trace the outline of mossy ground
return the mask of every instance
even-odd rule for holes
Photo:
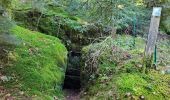
[[[112,99],[128,100],[132,99],[133,100],[137,100],[141,97],[139,96],[144,96],[146,100],[167,100],[170,98],[169,94],[170,90],[169,86],[170,76],[169,74],[160,74],[160,72],[155,70],[151,69],[148,74],[143,74],[141,73],[142,67],[142,60],[144,52],[145,46],[145,40],[139,37],[136,38],[135,48],[134,46],[133,48],[133,41],[134,39],[130,36],[125,36],[117,37],[117,39],[111,40],[113,39],[108,39],[100,43],[94,44],[84,48],[83,51],[87,53],[90,49],[90,53],[94,53],[95,50],[98,51],[105,45],[102,44],[108,44],[112,43],[115,47],[122,48],[118,51],[123,52],[116,56],[114,53],[114,58],[118,58],[121,59],[122,54],[124,55],[128,54],[129,58],[123,60],[123,59],[119,62],[115,62],[116,60],[114,62],[110,62],[109,58],[107,58],[112,56],[104,55],[105,53],[98,58],[100,62],[99,63],[97,75],[99,71],[101,73],[96,77],[90,78],[92,84],[88,86],[82,95],[82,99],[87,100],[114,100]],[[158,50],[158,68],[161,68],[160,69],[165,66],[168,66],[170,58],[169,55],[165,56],[168,53],[170,53],[169,50],[168,40],[159,40],[157,44]],[[125,99],[125,95],[129,93],[132,95],[126,98]],[[109,45],[108,47],[107,52],[108,54],[113,48],[109,49]],[[165,62],[163,66],[161,62]],[[164,59],[162,56],[160,55],[164,55]],[[102,61],[100,61],[100,60],[102,56]],[[107,59],[103,59],[104,56]]]
[[[11,29],[11,33],[16,37],[16,41],[18,41],[18,43],[13,50],[9,52],[8,57],[10,61],[10,64],[3,69],[6,76],[12,77],[9,81],[1,83],[7,88],[16,88],[20,91],[24,91],[24,95],[31,97],[32,96],[35,98],[39,98],[47,100],[53,98],[53,96],[62,97],[62,91],[61,91],[65,73],[67,60],[67,51],[65,47],[58,38],[42,34],[38,32],[28,30],[24,28],[17,26],[16,26]],[[14,96],[18,94],[13,92]]]

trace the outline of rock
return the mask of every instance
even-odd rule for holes
[[[54,96],[54,100],[59,100],[58,97]]]
[[[149,86],[146,86],[146,89],[150,91],[154,89],[153,88],[151,85],[147,85]]]
[[[136,100],[134,96],[133,97],[132,95],[130,100]]]
[[[2,82],[9,81],[8,77],[6,76],[0,76],[0,80],[4,81]]]
[[[154,95],[156,95],[156,92],[153,92]]]
[[[166,74],[170,74],[170,68],[166,70]]]
[[[10,95],[12,94],[6,94],[4,100],[15,100],[16,98],[12,96]]]
[[[132,94],[129,92],[125,94],[125,98],[127,98],[131,96]]]
[[[165,69],[165,74],[170,74],[170,66],[167,66]]]
[[[145,100],[145,98],[142,94],[139,98],[139,100]]]
[[[164,75],[165,74],[170,74],[170,66],[165,67],[161,68],[160,73]]]
[[[19,94],[23,95],[25,93],[22,91],[20,91]]]
[[[2,94],[6,91],[5,90],[3,86],[0,86],[0,94]]]
[[[163,75],[166,73],[164,72],[166,71],[162,70],[161,69],[160,74],[164,74]]]

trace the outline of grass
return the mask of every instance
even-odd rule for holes
[[[19,43],[12,52],[13,57],[16,60],[12,59],[11,58],[12,63],[13,64],[5,69],[5,70],[8,75],[12,77],[14,77],[15,78],[5,85],[12,88],[14,86],[10,83],[13,82],[15,86],[16,86],[23,91],[24,91],[31,96],[36,95],[44,97],[48,97],[48,99],[50,99],[49,97],[57,96],[60,97],[62,96],[62,92],[61,90],[64,79],[64,76],[66,67],[67,55],[67,51],[65,47],[60,41],[59,39],[54,37],[42,34],[38,32],[31,31],[21,27],[17,26],[11,29],[11,33],[15,35]]]

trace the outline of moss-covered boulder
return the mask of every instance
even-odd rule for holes
[[[17,96],[19,91],[24,91],[24,95],[29,96],[36,98],[48,100],[52,99],[52,97],[56,96],[60,98],[61,96],[62,98],[62,93],[61,91],[65,73],[67,60],[67,51],[65,47],[60,41],[59,39],[54,37],[42,34],[38,32],[28,30],[24,28],[18,26],[14,26],[10,31],[10,32],[17,42],[18,43],[14,44],[14,48],[13,49],[8,51],[8,61],[9,65],[3,66],[2,71],[4,76],[10,77],[8,81],[1,82],[1,85],[2,83],[4,87],[11,89],[15,88],[15,89],[19,90],[15,93],[13,92],[12,94]]]

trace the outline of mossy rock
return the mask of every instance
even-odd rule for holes
[[[43,99],[48,100],[52,99],[53,96],[62,97],[62,91],[61,91],[67,64],[67,51],[65,47],[60,41],[59,39],[54,37],[42,34],[38,32],[28,30],[24,28],[18,26],[14,26],[11,30],[12,35],[15,36],[17,41],[19,41],[19,42],[11,52],[14,57],[13,58],[15,57],[15,60],[13,59],[10,60],[11,65],[8,67],[4,68],[5,75],[12,77],[13,77],[13,79],[6,83],[4,85],[9,88],[13,88],[13,86],[15,86],[26,93],[29,96],[36,95],[42,97],[41,100]]]

